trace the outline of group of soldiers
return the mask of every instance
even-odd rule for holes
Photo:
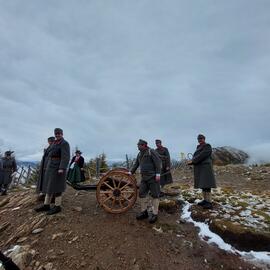
[[[63,138],[63,130],[60,128],[55,128],[53,137],[48,137],[48,147],[44,150],[44,154],[41,160],[39,178],[37,184],[37,193],[42,194],[43,204],[35,208],[36,212],[46,211],[48,215],[56,214],[61,211],[62,199],[62,194],[66,188],[66,179],[73,184],[84,180],[83,168],[84,160],[79,149],[76,152],[70,163],[70,148],[69,143]],[[133,175],[139,167],[140,168],[141,180],[139,190],[139,195],[141,203],[141,211],[137,214],[136,218],[140,220],[148,218],[150,224],[156,222],[158,217],[159,199],[163,194],[162,190],[164,186],[173,182],[171,171],[171,164],[170,155],[168,149],[164,147],[159,139],[155,140],[156,149],[151,149],[145,140],[140,139],[137,144],[139,152],[133,166],[128,173]],[[198,145],[192,159],[187,163],[194,166],[194,187],[202,189],[203,199],[197,204],[206,209],[212,209],[211,192],[211,188],[216,188],[216,183],[213,171],[211,154],[212,150],[211,145],[205,142],[205,135],[199,134],[197,138]],[[4,196],[11,181],[11,174],[16,171],[16,161],[11,155],[12,151],[7,151],[2,159],[0,163],[0,182],[1,194]],[[54,203],[51,208],[52,201]],[[152,211],[147,210],[152,209]]]
[[[170,172],[171,165],[170,162],[170,155],[168,149],[162,145],[161,140],[156,140],[156,144],[157,148],[154,150],[148,147],[148,143],[144,140],[140,139],[137,145],[139,151],[135,163],[128,174],[134,174],[138,167],[140,167],[141,181],[139,189],[139,196],[141,200],[141,212],[137,214],[136,218],[139,220],[148,219],[149,223],[153,223],[157,221],[158,217],[159,199],[161,193],[160,188],[163,188],[167,184],[172,183],[172,176]],[[194,165],[194,187],[202,189],[203,196],[203,200],[197,204],[205,209],[212,209],[211,188],[216,188],[216,183],[212,165],[212,149],[211,145],[205,142],[205,135],[199,134],[197,138],[198,142],[197,148],[193,155],[192,160],[188,161],[188,165]],[[148,197],[149,194],[152,198],[150,201]],[[152,212],[147,210],[152,209]]]

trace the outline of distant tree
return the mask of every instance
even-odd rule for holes
[[[27,184],[33,185],[31,184],[36,184],[38,180],[40,172],[40,163],[38,163],[36,167],[37,168],[32,168],[31,171],[31,173],[28,180],[27,179]]]
[[[103,154],[99,155],[100,165],[100,172],[103,173],[107,172],[109,170],[109,166],[108,166],[106,158],[106,154],[105,153],[101,153]]]

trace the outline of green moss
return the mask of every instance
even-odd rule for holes
[[[270,224],[270,216],[262,211],[263,210],[256,210],[254,211],[253,209],[252,214],[254,217],[254,214],[261,216],[265,218],[265,223],[266,223]],[[270,226],[269,229],[270,231]]]

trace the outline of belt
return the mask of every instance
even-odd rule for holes
[[[60,160],[62,158],[58,157],[51,157],[51,160]]]

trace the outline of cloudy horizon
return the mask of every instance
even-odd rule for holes
[[[124,159],[125,155],[135,156],[137,152],[136,144],[139,138],[147,140],[152,148],[156,138],[162,139],[174,158],[179,158],[181,152],[194,152],[197,133],[204,133],[212,147],[231,146],[247,151],[257,159],[270,160],[270,132],[268,125],[270,118],[269,100],[270,32],[270,2],[266,0],[252,1],[218,1],[209,0],[187,1],[135,1],[106,1],[102,0],[82,1],[8,1],[0,0],[0,119],[1,123],[0,149],[2,153],[8,149],[14,150],[17,158],[24,160],[40,160],[47,138],[52,135],[55,127],[63,128],[65,137],[73,150],[78,147],[88,159],[104,152],[110,160]]]

